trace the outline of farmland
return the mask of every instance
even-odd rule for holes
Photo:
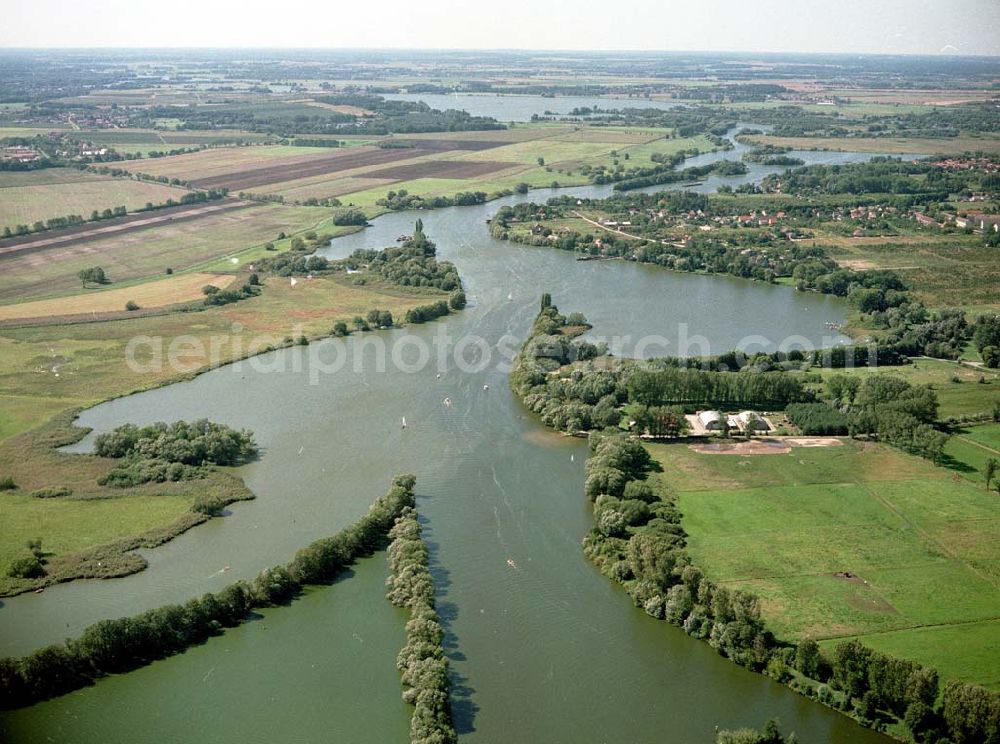
[[[68,168],[54,168],[28,172],[0,172],[0,230],[7,225],[12,228],[19,224],[30,225],[37,221],[73,214],[89,217],[92,211],[124,206],[133,211],[149,203],[160,204],[170,199],[178,200],[188,191],[164,185],[128,179],[106,177]]]
[[[504,130],[396,136],[381,140],[393,143],[393,147],[360,146],[333,150],[287,146],[225,148],[143,161],[130,167],[143,173],[184,180],[203,188],[224,187],[233,191],[249,191],[280,196],[289,201],[336,198],[378,212],[375,203],[389,191],[402,189],[419,196],[449,196],[459,191],[481,190],[491,194],[523,182],[535,187],[548,186],[556,180],[565,185],[586,183],[588,179],[577,171],[583,166],[610,166],[621,157],[636,165],[646,164],[653,153],[670,154],[686,148],[712,149],[712,143],[702,136],[664,140],[665,131],[634,128],[578,127],[531,125]]]
[[[1000,528],[995,495],[949,471],[878,445],[847,441],[837,448],[793,448],[789,454],[752,457],[722,457],[697,453],[685,445],[653,445],[649,449],[665,469],[660,478],[677,493],[692,558],[713,580],[760,595],[769,626],[784,639],[858,637],[876,647],[893,648],[908,658],[939,667],[944,674],[997,687],[996,668],[1000,658],[990,630],[1000,614],[1000,549],[996,537]],[[919,642],[928,631],[947,648]],[[979,632],[961,633],[967,623],[978,623]]]
[[[113,283],[129,282],[163,276],[167,267],[179,271],[272,240],[282,231],[290,234],[315,227],[329,218],[329,210],[313,208],[247,203],[245,207],[234,210],[213,212],[192,220],[167,220],[148,227],[138,227],[84,241],[76,240],[46,250],[22,252],[0,258],[0,303],[63,295],[80,291],[79,270],[94,266],[102,266]],[[195,207],[207,210],[218,205]]]
[[[0,322],[31,318],[51,318],[61,316],[100,314],[122,312],[127,302],[133,301],[143,309],[151,309],[195,301],[203,298],[202,287],[212,285],[221,289],[229,285],[236,278],[231,274],[190,273],[155,281],[150,281],[133,286],[93,291],[56,299],[0,305]]]

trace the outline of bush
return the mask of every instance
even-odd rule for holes
[[[125,311],[136,311],[140,309],[140,307],[134,300],[129,300],[125,306]]]
[[[10,564],[8,570],[8,576],[14,578],[31,579],[41,577],[45,575],[44,565],[41,557],[31,553],[28,553],[13,560]]]
[[[335,211],[332,219],[334,225],[341,226],[362,226],[367,225],[367,218],[362,210],[353,207],[339,209]]]
[[[17,485],[11,476],[0,477],[0,491],[16,490],[18,487]]]
[[[72,489],[67,487],[51,487],[36,490],[31,492],[29,495],[34,498],[57,498],[69,496],[73,493]]]

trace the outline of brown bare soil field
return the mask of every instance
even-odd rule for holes
[[[431,160],[421,162],[402,165],[371,171],[369,175],[374,178],[409,180],[420,178],[451,178],[458,179],[475,178],[498,171],[520,166],[516,163],[484,161],[463,161]]]
[[[212,214],[218,214],[252,206],[251,202],[243,202],[233,199],[227,199],[207,204],[187,205],[131,215],[118,219],[96,223],[89,223],[64,229],[0,241],[0,259],[59,247],[71,243],[75,245],[147,228],[164,223],[176,223]]]
[[[194,183],[204,188],[217,188],[222,187],[237,191],[319,175],[377,165],[405,159],[410,159],[428,153],[415,148],[387,149],[357,147],[346,151],[313,156],[304,159],[296,158],[295,162],[275,163],[269,165],[237,171],[223,175],[195,180]]]
[[[692,450],[701,454],[733,455],[746,456],[751,455],[788,454],[791,450],[789,445],[778,440],[770,439],[758,439],[748,441],[691,445]]]

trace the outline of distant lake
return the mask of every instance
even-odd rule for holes
[[[552,98],[534,95],[462,94],[385,94],[385,99],[427,103],[432,108],[441,110],[456,109],[465,111],[472,115],[493,117],[500,121],[529,122],[533,114],[543,115],[547,110],[561,116],[568,115],[575,108],[654,108],[666,110],[683,105],[672,101],[654,100],[642,98],[582,96],[559,96]]]

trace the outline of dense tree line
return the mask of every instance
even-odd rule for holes
[[[756,372],[748,368],[738,372],[711,372],[698,369],[667,368],[660,370],[637,369],[628,378],[626,385],[629,401],[649,405],[697,404],[731,409],[753,407],[783,408],[788,404],[808,400],[809,394],[804,389],[800,379],[781,372]]]
[[[614,187],[615,191],[627,191],[665,184],[699,180],[713,174],[725,176],[732,176],[748,173],[748,167],[740,161],[720,160],[715,162],[701,166],[691,167],[678,171],[667,165],[649,169],[647,173],[638,173],[615,183]]]
[[[50,218],[44,221],[37,221],[30,225],[20,224],[13,226],[4,226],[2,237],[19,236],[76,226],[90,222],[97,222],[126,216],[129,212],[125,206],[119,206],[102,210],[93,210],[87,219],[83,215],[74,214]],[[213,190],[191,192],[184,194],[178,201],[171,198],[160,204],[149,202],[143,207],[133,210],[137,212],[145,212],[183,205],[201,203],[220,199],[225,196],[225,192]]]
[[[448,662],[443,649],[444,630],[435,609],[434,582],[429,567],[429,555],[414,508],[406,507],[401,512],[389,533],[391,541],[387,551],[390,575],[386,581],[388,599],[395,605],[408,610],[410,618],[406,625],[406,643],[397,658],[397,668],[402,672],[403,700],[414,707],[411,719],[410,739],[413,744],[446,744],[457,741],[450,708]]]
[[[459,192],[452,196],[422,196],[409,193],[405,188],[397,191],[389,191],[386,196],[377,200],[376,204],[395,211],[423,209],[433,209],[457,206],[472,206],[486,203],[488,196],[486,192],[478,191]]]
[[[763,671],[777,644],[764,627],[757,598],[747,593],[718,586],[704,577],[692,563],[685,549],[685,534],[681,526],[681,516],[673,501],[660,485],[651,482],[647,475],[658,467],[640,442],[619,432],[603,433],[591,433],[585,492],[594,504],[595,526],[584,540],[584,552],[609,577],[623,584],[635,603],[652,616],[680,626],[690,635],[707,641],[722,654],[755,671]]]
[[[816,164],[766,176],[759,185],[762,191],[806,196],[821,194],[850,194],[857,195],[880,194],[921,195],[921,200],[927,202],[947,201],[948,194],[984,190],[984,180],[991,178],[988,174],[975,170],[948,171],[924,161],[917,162],[885,157],[876,157],[864,163],[834,164]]]
[[[804,435],[846,435],[848,431],[848,419],[843,413],[823,403],[798,403],[787,406],[785,412],[788,418]]]
[[[20,707],[84,687],[107,675],[129,671],[178,653],[246,620],[252,609],[289,601],[305,584],[329,584],[359,557],[370,554],[382,544],[397,517],[414,504],[414,477],[398,476],[385,496],[379,498],[359,521],[329,538],[319,540],[298,552],[289,564],[265,570],[251,582],[237,581],[219,592],[206,594],[181,605],[167,605],[136,616],[102,621],[87,627],[79,638],[38,650],[24,657],[0,659],[0,707],[9,708]]]
[[[872,436],[908,452],[939,462],[943,456],[943,448],[948,436],[934,428],[933,423],[937,419],[938,403],[936,394],[930,385],[913,385],[897,377],[883,374],[868,376],[858,387],[856,396],[848,407],[848,431],[852,436],[865,435]]]

